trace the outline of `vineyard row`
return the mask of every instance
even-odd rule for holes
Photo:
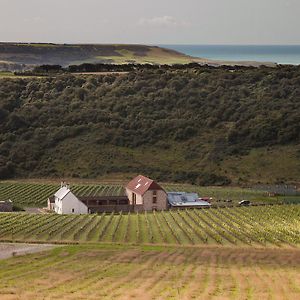
[[[59,241],[64,242],[97,242],[149,244],[182,244],[195,245],[199,244],[266,245],[270,244],[279,246],[283,244],[296,245],[300,243],[300,205],[278,205],[261,207],[240,207],[199,210],[193,209],[188,210],[130,214],[119,213],[121,214],[83,215],[29,214],[25,213],[0,213],[0,240],[38,241],[49,242]]]

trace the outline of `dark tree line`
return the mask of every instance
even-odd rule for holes
[[[130,72],[146,70],[180,70],[197,69],[199,70],[204,68],[209,69],[235,70],[252,69],[256,69],[255,67],[233,66],[220,66],[216,67],[207,65],[203,66],[197,63],[181,64],[166,65],[150,64],[139,64],[135,63],[125,64],[116,64],[100,63],[96,64],[84,63],[79,65],[70,65],[67,67],[63,67],[60,65],[48,65],[48,64],[37,66],[25,72],[15,72],[16,75],[46,75],[58,73],[78,73],[111,72]]]
[[[206,156],[207,161],[218,161],[232,155],[245,155],[251,148],[300,143],[300,68],[288,66],[275,68],[238,68],[226,67],[220,68],[192,66],[184,67],[165,67],[151,66],[129,70],[125,75],[109,74],[101,76],[74,76],[70,74],[44,78],[0,79],[0,178],[7,178],[17,176],[56,176],[61,173],[54,159],[63,157],[70,158],[77,145],[86,144],[90,157],[100,152],[103,146],[107,146],[143,152],[144,148],[157,147],[158,151],[171,151],[176,146],[181,145],[186,149],[184,159],[188,160]],[[140,166],[131,165],[127,158],[115,157],[118,163],[113,165],[113,159],[95,166],[101,171],[92,170],[94,166],[85,168],[85,176],[97,176],[104,172],[138,172],[147,169],[147,174],[166,180],[197,182],[203,184],[226,184],[231,181],[223,175],[210,172],[204,164],[203,170],[181,170],[174,165],[163,169],[155,162]],[[69,72],[81,72],[104,69],[104,65],[88,66],[83,65]],[[62,70],[60,66],[43,66],[41,71],[58,72]],[[106,71],[122,71],[111,66],[105,65]],[[84,162],[77,161],[78,169],[83,168]],[[45,153],[51,151],[51,157],[45,157]],[[82,171],[78,171],[74,176],[82,176]],[[40,163],[47,158],[47,165]],[[122,67],[125,71],[128,65]]]

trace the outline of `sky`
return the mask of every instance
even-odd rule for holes
[[[4,0],[0,0],[0,41],[32,42],[75,43],[131,43],[154,44],[293,44],[300,44],[300,0],[142,0]]]

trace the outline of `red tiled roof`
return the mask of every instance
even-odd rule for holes
[[[137,194],[142,195],[147,191],[150,190],[163,190],[163,189],[159,184],[154,181],[153,180],[141,175],[140,175],[136,177],[131,181],[127,184],[126,188],[130,189],[131,190]]]

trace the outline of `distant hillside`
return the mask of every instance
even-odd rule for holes
[[[96,44],[92,45],[84,44],[73,45],[69,44],[62,44],[8,43],[0,43],[0,66],[3,70],[6,63],[8,69],[10,65],[13,68],[15,64],[22,65],[28,65],[57,64],[62,66],[66,66],[74,64],[91,63],[144,63],[161,64],[190,63],[196,59],[175,51],[154,46],[136,45],[102,45]]]
[[[299,182],[300,172],[300,67],[285,67],[273,68],[216,68],[202,67],[195,69],[169,70],[140,70],[119,76],[115,74],[81,76],[65,75],[50,78],[0,79],[0,178],[19,177],[70,177],[95,178],[110,174],[129,174],[143,173],[162,181],[183,181],[201,184],[235,184],[291,182]]]
[[[135,63],[144,64],[148,63],[153,64],[185,64],[195,62],[202,64],[219,65],[244,65],[259,66],[265,64],[271,66],[275,64],[252,62],[234,62],[216,61],[192,57],[172,50],[155,46],[138,45],[80,44],[52,44],[30,43],[0,43],[0,71],[17,71],[30,69],[37,65],[49,64],[52,65],[60,65],[64,67],[71,65],[79,65],[85,63],[103,63],[112,64]]]

